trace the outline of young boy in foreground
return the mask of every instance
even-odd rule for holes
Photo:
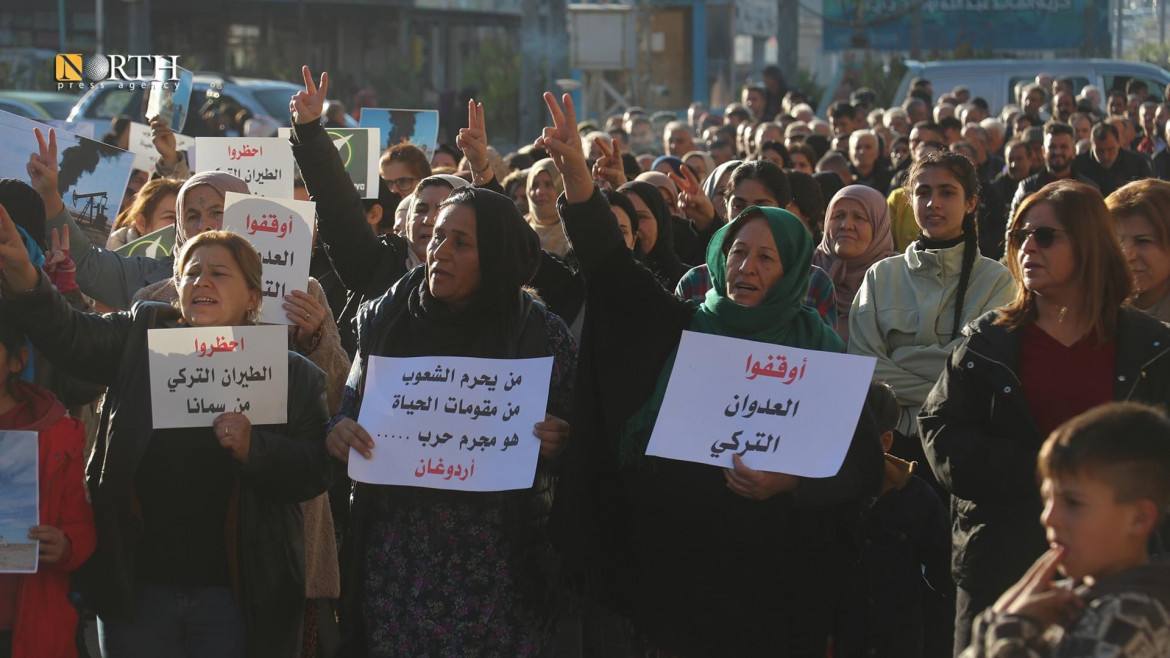
[[[1114,403],[1093,409],[1065,423],[1050,435],[1039,453],[1038,468],[1045,507],[1041,517],[1051,547],[1033,566],[1027,574],[974,622],[973,644],[961,654],[963,658],[1104,657],[1170,657],[1170,565],[1148,563],[1147,542],[1170,506],[1170,421],[1158,410],[1131,403]],[[1058,571],[1070,581],[1054,582]]]

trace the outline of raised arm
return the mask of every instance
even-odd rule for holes
[[[10,314],[19,322],[37,350],[43,354],[62,372],[93,382],[109,385],[115,380],[130,327],[129,314],[116,313],[103,316],[76,311],[51,285],[48,280],[30,261],[22,239],[7,211],[0,205],[0,272],[3,280],[0,313]]]
[[[76,266],[76,280],[83,293],[112,308],[129,309],[134,293],[139,289],[169,276],[172,268],[170,261],[143,257],[127,258],[93,244],[75,222],[71,214],[65,207],[58,188],[58,164],[55,131],[50,129],[47,141],[39,128],[33,130],[38,142],[38,153],[31,154],[27,169],[33,186],[39,193],[45,205],[47,221],[46,232],[68,228],[70,252]]]
[[[320,86],[316,85],[307,65],[302,70],[305,88],[290,99],[290,110],[293,122],[293,154],[312,199],[317,204],[318,234],[342,283],[348,289],[376,297],[386,291],[377,289],[384,282],[376,274],[397,264],[395,281],[405,268],[404,262],[388,263],[384,259],[403,261],[406,254],[399,254],[389,243],[379,240],[367,221],[361,199],[346,171],[338,153],[320,122],[329,82],[328,72],[321,73]],[[395,208],[383,208],[384,213],[393,213]]]

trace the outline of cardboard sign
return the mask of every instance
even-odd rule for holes
[[[238,177],[248,185],[252,194],[267,197],[289,199],[293,198],[294,160],[289,141],[277,137],[259,138],[212,137],[197,137],[195,141],[195,164],[197,172],[212,171],[223,171]]]
[[[325,128],[338,153],[346,171],[362,198],[373,199],[378,197],[378,187],[379,171],[378,166],[381,148],[379,148],[380,132],[378,128]],[[292,128],[283,127],[278,129],[278,136],[285,139],[291,138]]]
[[[197,327],[148,330],[148,337],[152,416],[154,429],[194,427],[211,427],[218,416],[227,412],[243,413],[253,425],[281,424],[287,421],[288,377],[287,330],[281,326],[238,326],[234,327]]]
[[[369,357],[365,393],[358,421],[376,443],[369,461],[351,449],[348,474],[355,481],[468,491],[497,491],[532,487],[541,443],[533,434],[534,423],[544,421],[552,369],[552,357],[512,360],[446,356],[407,358]]]
[[[437,110],[386,109],[382,108],[362,108],[360,126],[380,129],[381,141],[380,148],[382,152],[395,145],[403,143],[411,143],[423,150],[429,163],[433,158],[438,138],[439,119]]]
[[[56,137],[59,169],[58,180],[65,207],[93,244],[105,245],[115,221],[134,165],[134,154],[112,146],[68,132],[53,128]],[[30,180],[26,169],[30,155],[38,152],[38,145],[33,130],[38,127],[48,142],[49,126],[0,110],[0,178],[14,178],[25,181]]]
[[[154,172],[159,155],[152,141],[150,134],[150,126],[132,121],[129,128],[129,149],[135,156],[135,168],[143,171]],[[175,132],[176,146],[178,152],[188,152],[188,165],[194,171],[193,151],[195,138]]]
[[[172,255],[176,236],[176,227],[172,225],[141,237],[114,250],[118,254],[128,257],[141,256],[158,259],[163,259]]]
[[[854,434],[877,360],[872,357],[814,351],[687,331],[682,334],[676,359],[646,454],[722,467],[733,467],[732,455],[739,455],[751,469],[817,478],[832,477],[840,469]]]
[[[176,66],[176,71],[179,79],[175,81],[170,80],[172,73],[169,67],[160,67],[155,69],[155,78],[152,82],[145,115],[147,119],[162,118],[171,129],[178,133],[183,129],[189,109],[191,95],[193,88],[193,72]]]
[[[312,240],[315,212],[315,202],[289,199],[268,199],[254,196],[228,192],[225,197],[223,229],[237,233],[249,240],[262,258],[264,283],[261,322],[273,324],[292,324],[283,308],[284,296],[295,290],[307,291],[312,247]]]

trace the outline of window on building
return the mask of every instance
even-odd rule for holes
[[[227,58],[230,70],[246,70],[257,66],[261,46],[260,41],[261,33],[260,26],[254,25],[233,24],[228,26],[227,47]]]

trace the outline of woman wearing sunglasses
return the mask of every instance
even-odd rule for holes
[[[1068,180],[1050,184],[1023,200],[1010,228],[1006,261],[1017,285],[1012,303],[986,314],[963,331],[966,337],[953,354],[918,416],[925,452],[940,484],[952,494],[954,573],[957,588],[956,649],[968,645],[972,619],[1015,583],[1047,548],[1044,531],[1038,520],[1042,507],[1035,476],[1037,452],[1044,438],[1061,423],[1088,409],[1117,399],[1162,404],[1170,397],[1170,328],[1126,304],[1134,284],[1103,198],[1090,186]]]

